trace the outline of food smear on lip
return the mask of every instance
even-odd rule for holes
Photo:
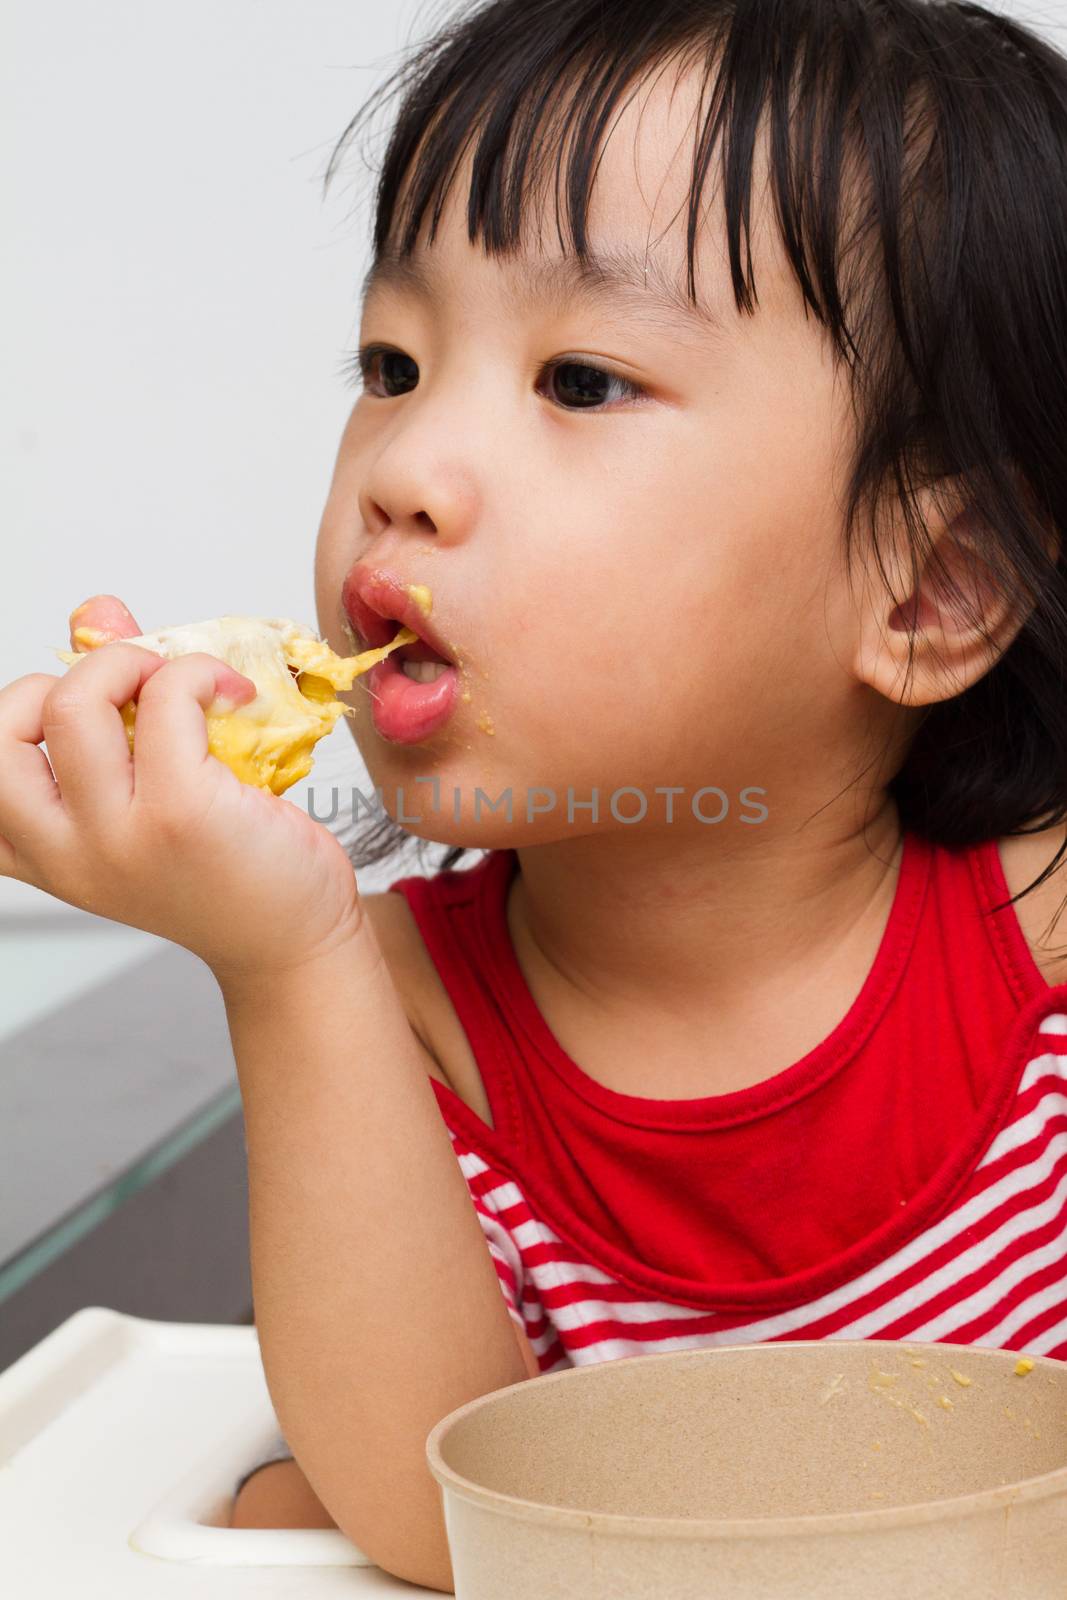
[[[429,739],[445,725],[459,701],[470,702],[470,668],[457,646],[450,639],[446,645],[455,660],[419,659],[419,652],[377,665],[367,679],[366,688],[371,701],[373,723],[378,734],[393,743],[415,744]],[[425,617],[432,614],[433,596],[428,585],[412,583],[404,586],[404,590]],[[479,719],[480,730],[490,734],[496,733],[490,717],[483,711]],[[354,643],[358,636],[348,625],[345,632]]]
[[[351,689],[354,679],[374,669],[393,651],[418,638],[412,630],[403,627],[387,645],[342,658],[309,627],[289,619],[227,616],[199,623],[171,626],[122,640],[168,658],[201,651],[224,661],[256,685],[257,695],[248,703],[227,709],[214,703],[205,711],[209,753],[226,764],[241,781],[279,795],[311,771],[313,745],[331,731],[340,716],[356,716],[356,710],[336,698],[336,691]],[[71,635],[77,651],[54,651],[59,659],[72,666],[90,651],[112,641],[97,630],[77,627]],[[137,705],[133,700],[119,708],[132,755]]]
[[[407,586],[406,591],[419,607],[423,614],[429,616],[432,609],[432,595],[430,590],[426,585],[412,584]]]
[[[384,660],[374,666],[366,684],[371,701],[373,723],[380,736],[394,743],[413,744],[428,739],[444,725],[454,709],[459,671],[457,664],[443,660],[421,660],[411,659]],[[430,615],[433,603],[430,589],[424,584],[407,584],[404,589],[424,616]],[[411,630],[405,628],[406,642],[425,643]]]

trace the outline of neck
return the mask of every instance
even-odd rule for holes
[[[825,811],[801,831],[785,829],[763,836],[762,826],[737,826],[731,835],[711,829],[687,838],[605,832],[518,849],[519,868],[509,895],[507,918],[515,952],[535,997],[546,1011],[583,1003],[603,1021],[656,1016],[685,1031],[714,1028],[733,1013],[743,1016],[765,993],[825,975],[827,958],[849,948],[875,952],[893,902],[903,842],[896,805],[888,796],[874,817],[849,823]]]

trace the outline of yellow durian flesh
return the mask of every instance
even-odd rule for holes
[[[311,772],[313,745],[332,730],[339,717],[355,713],[336,697],[336,690],[350,690],[355,679],[393,650],[416,639],[414,631],[402,627],[388,645],[341,658],[308,627],[289,619],[226,616],[199,623],[171,626],[125,640],[168,658],[199,651],[218,657],[257,685],[256,698],[228,712],[207,711],[208,749],[244,782],[280,794]],[[72,635],[79,651],[54,651],[68,666],[108,641],[94,629],[78,628]],[[120,708],[132,754],[137,705],[132,700]]]

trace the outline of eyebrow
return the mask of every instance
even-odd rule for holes
[[[668,325],[705,333],[722,331],[722,322],[709,310],[692,303],[659,258],[623,246],[597,253],[544,260],[528,256],[502,258],[520,305],[542,304],[562,310],[569,301],[616,308],[627,319],[657,327]],[[393,288],[433,301],[437,272],[427,251],[403,256],[394,248],[382,252],[372,263],[363,280],[360,297],[365,301],[376,288]]]

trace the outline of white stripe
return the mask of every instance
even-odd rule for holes
[[[512,1264],[505,1253],[500,1250],[493,1240],[489,1239],[487,1241],[490,1256],[502,1266],[506,1267],[514,1271]]]
[[[921,1281],[849,1324],[849,1337],[873,1338],[877,1331],[932,1300],[937,1294],[990,1262],[1019,1239],[1039,1230],[1062,1210],[1067,1193],[1067,1175],[1041,1206],[1029,1208],[1004,1222],[994,1233],[987,1235]],[[950,1328],[957,1327],[992,1308],[1018,1282],[1034,1269],[1029,1265],[1053,1250],[1049,1260],[1062,1253],[1067,1243],[1062,1230],[1051,1245],[1029,1253],[1002,1270],[995,1279],[910,1333],[908,1338],[934,1340],[944,1338]]]
[[[514,1293],[517,1303],[522,1297],[524,1286],[524,1275],[521,1257],[506,1229],[494,1218],[476,1210],[477,1215],[491,1255],[497,1257],[510,1268],[514,1279]],[[507,1286],[501,1281],[501,1289],[507,1299]]]
[[[1046,1310],[1062,1301],[1067,1303],[1067,1281],[1058,1276],[1054,1282],[1042,1290],[1034,1292],[1018,1305],[996,1325],[981,1335],[981,1342],[995,1348],[1002,1348],[1015,1332]]]
[[[569,1352],[575,1364],[592,1364],[598,1361],[616,1359],[638,1354],[667,1353],[674,1351],[703,1348],[723,1342],[716,1334],[694,1333],[687,1335],[673,1335],[651,1341],[606,1338],[582,1347],[569,1346]],[[729,1342],[743,1343],[748,1341],[734,1335]]]
[[[595,1322],[640,1323],[661,1320],[695,1320],[715,1314],[654,1301],[606,1302],[590,1297],[555,1306],[546,1312],[561,1331],[583,1327]]]
[[[1067,1034],[1067,1014],[1059,1013],[1052,1013],[1042,1021],[1039,1031],[1058,1034]]]
[[[833,1332],[832,1339],[870,1339],[907,1312],[924,1304],[956,1279],[966,1277],[970,1266],[980,1266],[986,1257],[1017,1241],[1016,1219],[954,1261],[866,1315]],[[1067,1254],[1067,1237],[1062,1235],[1013,1263],[980,1290],[922,1326],[909,1331],[909,1340],[935,1342],[997,1304],[1019,1283]],[[681,1312],[679,1320],[699,1318],[706,1314],[645,1300],[624,1304],[589,1299],[570,1306],[553,1306],[546,1312],[561,1332],[598,1322],[635,1323],[664,1321]],[[695,1344],[743,1344],[753,1338],[749,1327],[673,1336],[655,1342],[657,1349],[687,1349]],[[1026,1232],[1034,1232],[1061,1208],[1067,1193],[1067,1177],[1044,1206],[1025,1214],[1034,1220]],[[1038,1306],[1027,1314],[1020,1314],[1013,1326],[1021,1326],[1042,1308]],[[1050,1291],[1053,1301],[1062,1290]],[[623,1344],[616,1338],[604,1344]]]
[[[766,1318],[728,1328],[707,1337],[719,1343],[767,1340],[790,1332],[845,1308],[861,1297],[891,1283],[893,1279],[996,1210],[1003,1201],[1039,1184],[1052,1169],[1058,1156],[1067,1150],[1067,1133],[1052,1139],[1038,1160],[1009,1174],[903,1247],[894,1255],[873,1266],[868,1272],[814,1301]],[[964,1274],[963,1261],[972,1260],[978,1265],[991,1248],[988,1237],[930,1277],[896,1296],[888,1309],[884,1304],[869,1316],[858,1319],[850,1326],[859,1329],[870,1323],[881,1325],[892,1320],[891,1309],[898,1315],[916,1308],[957,1276]],[[1004,1224],[997,1237],[1018,1238],[1019,1218]],[[1035,1214],[1040,1218],[1053,1202],[1049,1202]],[[536,1280],[537,1268],[529,1268],[529,1275]],[[849,1337],[870,1336],[857,1331]]]
[[[788,1334],[835,1312],[883,1286],[986,1217],[1006,1201],[1041,1183],[1067,1148],[1067,1133],[1052,1138],[1037,1160],[1003,1177],[861,1276],[814,1301],[770,1317],[708,1333],[674,1336],[653,1341],[657,1349],[690,1348],[709,1344],[766,1340]],[[954,1261],[833,1335],[840,1338],[869,1337],[967,1273],[969,1261],[980,1266],[1000,1240],[1009,1244],[1018,1238],[1022,1217],[1017,1216]],[[591,1297],[545,1312],[562,1332],[601,1320],[636,1323],[673,1318],[683,1321],[715,1314],[696,1308],[651,1300],[608,1303]],[[916,1339],[933,1339],[931,1332],[953,1318],[957,1327],[1004,1296],[1006,1287],[1035,1271],[1035,1257],[1057,1259],[1053,1246],[1030,1255],[966,1302],[909,1336]],[[1067,1095],[1051,1090],[1028,1115],[1002,1129],[979,1168],[1034,1138],[1051,1115],[1067,1106]],[[618,1281],[590,1264],[550,1260],[525,1269],[524,1277],[543,1287],[567,1288],[581,1282],[606,1283]],[[548,1226],[533,1218],[510,1231],[499,1226],[520,1253],[534,1245],[558,1246],[561,1242]],[[648,1342],[610,1339],[574,1352],[576,1359],[608,1359],[649,1347]],[[1027,1086],[1048,1072],[1063,1073],[1062,1057],[1046,1054],[1029,1060],[1022,1081]],[[1067,1184],[1066,1179],[1044,1206],[1023,1214],[1035,1229],[1052,1216]],[[520,1188],[508,1179],[486,1194],[500,1195],[508,1206],[525,1202]],[[471,1151],[458,1157],[465,1176],[479,1176],[490,1168]],[[1067,1034],[1067,1014],[1058,1014],[1043,1021],[1043,1031]]]
[[[1020,1116],[1003,1128],[974,1170],[978,1171],[1024,1145],[1039,1134],[1044,1126],[1054,1115],[1062,1113],[1067,1107],[1067,1094],[1063,1090],[1049,1089],[1025,1116]],[[1041,1069],[1034,1072],[1031,1084],[1045,1074]],[[1063,1061],[1063,1057],[1037,1059]]]
[[[509,1232],[492,1213],[486,1213],[475,1207],[475,1212],[486,1237],[495,1241],[508,1260],[514,1266],[517,1276],[521,1274],[521,1259]]]
[[[1044,1355],[1067,1339],[1067,1319],[1064,1319],[1029,1341],[1027,1347],[1028,1351],[1036,1355]]]
[[[465,1150],[457,1155],[457,1159],[465,1178],[470,1179],[481,1175],[489,1170],[487,1164],[473,1152]]]
[[[908,1337],[922,1340],[947,1339],[953,1331],[994,1308],[1020,1283],[1035,1272],[1064,1258],[1067,1253],[1067,1240],[1062,1229],[1058,1236],[1042,1247],[1031,1251],[1006,1267],[987,1285],[911,1332]],[[1063,1181],[1050,1201],[1037,1212],[1026,1213],[1027,1217],[1041,1215],[1045,1221],[1050,1220],[1054,1201],[1062,1205],[1067,1189],[1067,1180]],[[981,1247],[959,1259],[960,1277],[965,1276],[970,1259],[982,1253]],[[1010,1236],[1006,1227],[997,1237],[1010,1244]]]
[[[477,1197],[495,1211],[507,1209],[517,1204],[523,1203],[524,1197],[515,1183],[510,1180],[500,1181],[495,1186],[482,1190]]]
[[[551,1269],[550,1281],[553,1285],[573,1281],[605,1284],[618,1282],[614,1277],[591,1264],[584,1261],[558,1261],[554,1259],[546,1263],[524,1263],[525,1270],[536,1282],[538,1273]],[[563,1243],[548,1226],[534,1217],[510,1230],[520,1251],[526,1251],[534,1246],[561,1247]]]
[[[1037,1053],[1027,1061],[1018,1083],[1016,1098],[1030,1088],[1042,1076],[1047,1075],[1067,1080],[1067,1057],[1060,1051],[1049,1050]]]

